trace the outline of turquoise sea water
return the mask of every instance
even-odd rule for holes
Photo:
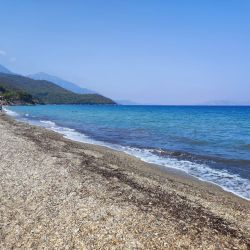
[[[104,106],[74,105],[47,105],[45,106],[24,106],[8,107],[9,113],[19,119],[51,129],[64,134],[71,139],[103,145],[132,154],[146,161],[162,165],[168,167],[180,169],[203,180],[210,181],[219,185],[228,190],[250,200],[250,107],[233,107],[179,106]]]

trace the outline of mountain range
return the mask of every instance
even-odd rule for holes
[[[83,88],[74,83],[71,82],[60,78],[59,77],[47,74],[48,73],[39,72],[39,73],[27,75],[27,77],[31,78],[35,80],[45,80],[51,82],[52,82],[63,88],[78,94],[95,94],[97,93],[93,91],[86,88]]]
[[[13,73],[3,66],[0,65],[0,94],[5,98],[7,103],[12,104],[18,104],[28,102],[32,103],[45,104],[114,104],[116,103],[112,100],[99,94],[93,93],[85,93],[83,94],[77,93],[62,87],[54,82],[49,81],[45,80],[35,80],[29,77],[24,76]]]

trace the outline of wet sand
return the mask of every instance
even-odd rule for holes
[[[70,141],[59,134],[45,129],[18,122],[2,113],[0,119],[0,249],[250,249],[250,202],[225,191],[214,185],[187,176],[171,170],[164,170],[121,152],[98,146]]]

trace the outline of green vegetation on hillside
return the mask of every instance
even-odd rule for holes
[[[19,90],[7,89],[0,84],[0,96],[2,96],[2,101],[6,104],[35,104],[36,102],[31,95],[25,92]]]
[[[101,95],[97,94],[76,94],[72,92],[62,88],[50,82],[41,80],[34,80],[24,76],[7,74],[0,73],[0,86],[10,91],[18,92],[27,94],[31,96],[31,98],[36,99],[38,103],[43,104],[116,104],[112,100]]]

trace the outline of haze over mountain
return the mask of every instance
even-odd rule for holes
[[[71,91],[78,94],[93,94],[97,92],[95,92],[86,88],[83,88],[74,83],[71,82],[60,78],[56,76],[50,75],[46,73],[42,72],[38,72],[40,73],[32,74],[26,76],[35,80],[44,80],[52,82],[63,88]]]
[[[86,88],[83,88],[76,84],[66,80],[60,78],[56,76],[51,75],[43,72],[38,72],[40,73],[26,75],[26,76],[35,80],[43,80],[51,82],[63,88],[78,94],[95,94],[98,93],[94,91]],[[0,63],[0,73],[11,74],[15,74],[1,64]]]
[[[94,93],[90,93],[78,94],[71,91],[58,85],[53,82],[44,80],[35,80],[31,78],[12,73],[11,71],[4,67],[5,66],[0,65],[0,88],[5,98],[8,102],[12,104],[29,103],[52,104],[115,104],[114,101],[99,94]]]
[[[243,102],[239,102],[224,100],[213,100],[215,101],[210,101],[198,104],[196,105],[213,106],[246,106],[250,105],[250,101]]]
[[[43,80],[36,80],[26,77],[18,75],[10,74],[0,73],[0,87],[4,90],[10,93],[13,92],[20,92],[31,95],[35,99],[42,104],[116,104],[110,99],[105,97],[98,94],[77,94],[63,88],[51,82]]]
[[[10,74],[14,74],[12,72],[2,65],[0,63],[0,73]]]
[[[130,100],[115,100],[118,104],[123,105],[143,105],[138,103],[137,103]]]

